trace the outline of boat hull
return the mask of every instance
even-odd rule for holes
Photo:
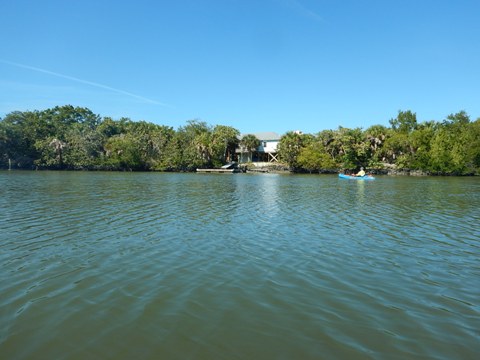
[[[374,177],[369,175],[361,176],[355,176],[343,174],[338,174],[339,178],[345,179],[360,180],[375,180],[375,178]]]

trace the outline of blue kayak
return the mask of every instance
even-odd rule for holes
[[[340,173],[339,176],[340,178],[345,179],[362,180],[374,180],[376,179],[372,176],[368,175],[362,176],[358,176],[348,175]]]

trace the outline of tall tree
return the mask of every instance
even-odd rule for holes
[[[260,141],[255,135],[251,134],[245,134],[240,141],[240,145],[242,152],[245,151],[249,154],[249,161],[252,161],[252,154],[260,145]]]
[[[469,117],[464,111],[458,113],[449,115],[442,123],[432,140],[430,155],[431,161],[430,163],[432,171],[444,174],[467,174],[473,171],[469,164],[471,164],[469,157],[471,144],[476,142],[472,135]]]
[[[5,152],[4,157],[10,159],[15,166],[22,168],[30,168],[34,165],[34,161],[41,156],[35,145],[38,138],[43,138],[49,135],[50,132],[46,123],[40,119],[38,111],[28,111],[24,112],[16,111],[6,115],[3,119],[1,123],[3,130],[3,141]]]
[[[189,120],[186,125],[178,129],[173,144],[175,148],[171,149],[175,151],[170,158],[177,160],[172,164],[176,170],[189,171],[202,167],[211,166],[210,139],[212,130],[205,122],[194,120]]]
[[[468,132],[471,136],[471,140],[466,154],[467,164],[468,168],[471,169],[471,173],[478,175],[480,175],[480,117],[474,122],[470,123],[469,126]]]
[[[385,160],[385,158],[383,150],[384,144],[389,134],[389,130],[385,126],[381,125],[374,125],[365,130],[365,139],[369,147],[369,166],[373,167],[378,165]]]
[[[404,111],[399,110],[397,117],[388,121],[391,125],[393,130],[404,133],[408,133],[414,130],[417,126],[417,122],[416,113],[411,112],[410,110]]]
[[[232,127],[223,125],[216,125],[213,129],[211,136],[211,150],[213,165],[216,166],[220,166],[228,161],[232,161],[235,154],[235,151],[239,143],[240,132],[236,129]]]
[[[297,170],[301,168],[301,167],[298,161],[298,157],[302,149],[306,146],[313,141],[314,137],[308,134],[303,134],[296,132],[291,131],[283,135],[280,140],[277,148],[280,159],[284,162],[293,170]]]

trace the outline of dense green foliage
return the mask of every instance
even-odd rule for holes
[[[450,115],[442,122],[432,121],[417,123],[416,114],[409,111],[399,111],[398,116],[390,121],[390,128],[378,124],[365,130],[359,128],[351,129],[340,127],[336,130],[324,130],[315,135],[289,132],[282,137],[278,148],[280,158],[295,171],[319,172],[342,169],[357,169],[361,166],[371,170],[387,169],[408,170],[417,170],[432,174],[453,175],[480,175],[480,119],[472,122],[464,111]]]
[[[127,118],[116,120],[94,114],[88,109],[68,105],[40,111],[11,112],[0,120],[0,168],[47,169],[75,169],[189,171],[203,167],[217,167],[235,159],[235,149],[240,145],[249,152],[258,147],[259,141],[251,134],[239,140],[239,130],[228,126],[218,125],[212,127],[201,121],[192,120],[178,129],[142,121],[135,122]],[[398,169],[418,170],[434,174],[468,175],[480,173],[480,119],[472,122],[464,111],[450,115],[442,122],[432,121],[417,123],[416,114],[409,111],[399,111],[397,117],[390,120],[390,127],[379,125],[372,126],[365,130],[340,127],[335,130],[324,130],[315,135],[289,132],[282,136],[278,148],[279,158],[294,171],[318,172],[357,168],[363,166],[368,169],[394,168]]]
[[[218,125],[212,128],[202,122],[192,121],[176,131],[170,127],[157,125],[143,121],[135,122],[127,118],[116,120],[106,117],[102,118],[89,110],[68,105],[40,111],[12,112],[0,121],[0,168],[47,169],[161,170],[186,171],[201,167],[217,166],[226,162],[234,154],[238,141],[239,131],[231,127]]]

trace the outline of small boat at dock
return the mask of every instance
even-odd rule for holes
[[[237,173],[244,172],[242,168],[239,168],[237,163],[235,162],[231,162],[224,165],[220,168],[198,168],[197,167],[196,172],[203,173]]]
[[[213,168],[207,169],[209,168],[204,169],[200,168],[198,168],[197,167],[196,172],[201,173],[238,173],[243,172],[239,169],[234,169],[236,168],[231,169],[217,168]]]

